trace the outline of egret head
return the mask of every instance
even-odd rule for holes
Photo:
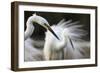
[[[51,28],[49,24],[46,19],[40,16],[36,15],[36,13],[34,13],[32,17],[33,23],[35,23],[33,22],[37,23],[43,27],[48,30],[59,40],[59,38]]]

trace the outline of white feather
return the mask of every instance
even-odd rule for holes
[[[51,27],[53,30],[57,35],[60,39],[61,40],[57,40],[49,31],[46,32],[45,43],[44,48],[44,52],[45,60],[54,60],[54,59],[56,60],[61,59],[59,60],[64,59],[74,59],[89,58],[90,56],[90,50],[89,52],[90,48],[90,44],[89,46],[90,42],[88,41],[86,41],[80,38],[86,35],[86,30],[85,32],[82,28],[81,29],[82,25],[76,25],[80,23],[78,21],[74,22],[71,23],[71,20],[67,21],[64,21],[64,19],[62,20],[56,25],[51,26]],[[74,45],[74,50],[73,48],[69,39],[73,40],[72,41],[73,47]]]
[[[43,52],[41,51],[44,51],[40,49],[43,49],[44,41],[36,41],[30,38],[32,37],[30,37],[33,33],[35,28],[34,27],[33,21],[34,22],[38,23],[38,25],[40,25],[45,28],[46,28],[44,24],[50,25],[49,24],[46,19],[40,16],[36,15],[36,13],[34,14],[28,18],[27,23],[26,21],[26,25],[25,38],[24,42],[26,43],[24,43],[25,47],[25,52],[24,56],[25,54],[24,58],[26,58],[23,60],[28,61],[38,61],[43,60]]]
[[[43,42],[44,41],[34,41],[30,38],[26,40],[25,43],[25,59],[23,60],[28,61],[39,61],[43,60],[43,53],[42,48],[44,47],[38,48],[34,46],[37,46],[36,43],[37,45],[38,43],[38,47],[39,45],[40,47]]]

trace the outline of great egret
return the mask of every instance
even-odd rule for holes
[[[25,40],[29,37],[31,36],[34,31],[35,28],[34,28],[33,24],[34,22],[37,23],[43,27],[48,30],[59,40],[59,38],[55,33],[50,27],[48,22],[47,21],[47,20],[40,16],[36,15],[36,13],[33,14],[33,15],[29,17],[26,23],[27,29],[26,27],[25,36]]]
[[[80,22],[72,22],[72,20],[66,21],[64,19],[62,20],[56,25],[51,26],[51,27],[58,36],[60,39],[61,40],[57,40],[48,30],[45,35],[46,35],[45,39],[44,50],[43,48],[44,56],[45,60],[54,60],[69,59],[74,59],[89,58],[90,56],[90,42],[88,41],[82,40],[82,37],[86,35],[87,34],[86,31],[85,32],[82,28],[81,30],[82,25],[76,25]]]
[[[25,40],[24,38],[25,42],[25,61],[29,61],[38,60],[42,60],[43,58],[42,51],[41,50],[36,48],[34,45],[34,44],[38,44],[40,47],[42,43],[43,44],[45,42],[41,41],[40,41],[37,43],[38,42],[34,40],[30,38],[30,37],[34,31],[35,30],[34,26],[34,22],[38,24],[51,32],[57,39],[58,41],[59,39],[57,35],[56,35],[54,31],[50,28],[49,24],[46,19],[40,16],[36,15],[36,13],[33,14],[33,15],[29,17],[26,23],[26,27],[25,36]]]

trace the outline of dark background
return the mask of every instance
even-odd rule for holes
[[[90,38],[90,14],[81,14],[77,13],[79,14],[75,13],[63,13],[49,12],[43,12],[29,11],[24,11],[24,19],[25,17],[24,22],[25,27],[24,26],[25,29],[24,30],[25,32],[26,26],[26,22],[28,18],[28,17],[32,16],[32,14],[36,13],[36,14],[45,18],[49,23],[51,25],[57,24],[60,20],[65,19],[67,20],[65,21],[72,19],[72,22],[79,21],[80,21],[80,24],[85,26],[82,28],[88,32],[87,36],[83,37],[84,40],[88,40],[89,42]],[[32,35],[31,38],[33,38],[35,40],[44,40],[45,36],[46,29],[45,29],[39,25],[38,25],[35,23],[34,22],[35,30]]]

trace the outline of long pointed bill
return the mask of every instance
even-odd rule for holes
[[[61,40],[59,38],[55,33],[50,27],[49,25],[45,24],[45,25],[50,32],[59,40]]]

